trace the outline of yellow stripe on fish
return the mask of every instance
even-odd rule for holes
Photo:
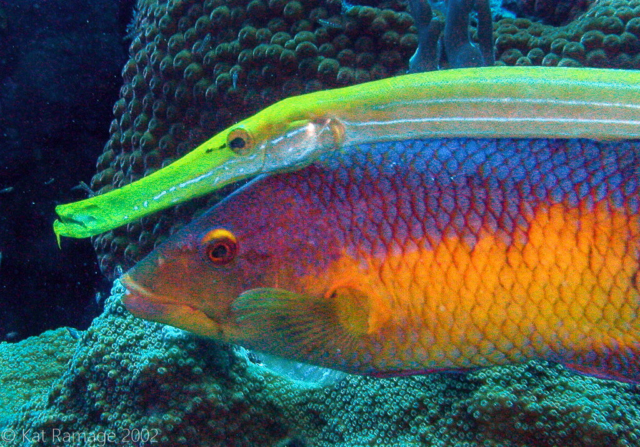
[[[309,296],[323,295],[327,281],[335,285],[324,298],[338,298],[336,313],[352,313],[339,324],[351,335],[375,334],[379,340],[395,339],[397,343],[387,344],[381,349],[364,349],[357,354],[361,362],[368,358],[370,372],[415,369],[456,369],[519,362],[532,358],[561,359],[570,353],[573,362],[584,363],[597,346],[608,349],[632,345],[640,339],[637,305],[639,285],[634,277],[638,267],[638,254],[628,246],[640,247],[640,222],[637,216],[613,212],[602,205],[591,213],[557,204],[537,211],[525,221],[514,242],[510,244],[489,231],[480,231],[473,246],[457,237],[446,238],[430,249],[413,245],[400,247],[398,254],[368,260],[366,267],[362,267],[362,259],[345,254],[326,270],[301,279],[302,286]],[[359,300],[347,299],[355,295],[368,298]]]
[[[479,367],[525,361],[533,358],[554,361],[603,376],[640,380],[640,147],[637,142],[595,142],[591,140],[527,139],[435,139],[352,146],[342,153],[327,155],[303,170],[258,178],[191,223],[127,273],[123,281],[129,291],[123,302],[137,316],[188,329],[198,334],[237,343],[248,348],[353,373],[379,375]]]
[[[345,88],[317,92],[283,100],[218,134],[179,160],[147,177],[117,190],[81,201],[55,207],[60,219],[53,224],[56,236],[88,237],[120,226],[154,212],[211,192],[229,183],[262,173],[270,173],[299,168],[310,163],[324,153],[350,145],[380,141],[398,141],[413,138],[458,137],[516,137],[589,138],[600,140],[640,138],[640,72],[628,70],[582,69],[540,67],[484,67],[422,73],[390,78]]]

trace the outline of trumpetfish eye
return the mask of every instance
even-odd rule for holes
[[[234,152],[239,155],[247,155],[251,150],[253,146],[253,142],[251,136],[245,129],[241,128],[237,128],[230,131],[227,137],[227,143],[230,149]]]
[[[210,261],[216,265],[223,265],[227,264],[233,260],[237,254],[238,250],[238,244],[235,235],[226,229],[214,229],[206,234],[202,239],[202,243],[207,245],[206,246],[205,252]]]

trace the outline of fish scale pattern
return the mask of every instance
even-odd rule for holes
[[[343,12],[340,0],[317,1],[279,0],[138,0],[138,14],[133,26],[129,60],[123,70],[123,85],[120,98],[114,106],[114,120],[109,128],[110,138],[96,164],[97,172],[91,181],[91,188],[100,194],[122,186],[160,169],[224,128],[280,99],[302,93],[367,81],[404,73],[417,44],[417,29],[406,10],[407,2],[389,1],[376,2],[376,8],[355,5]],[[532,17],[503,18],[494,24],[497,65],[633,68],[640,67],[640,0],[598,0],[586,11],[589,2],[576,2],[575,19],[563,26],[544,24]],[[93,238],[102,272],[110,278],[116,277],[120,265],[125,270],[133,265],[195,215],[219,200],[220,194],[208,198],[185,203]],[[556,2],[544,2],[543,10],[533,15],[549,17],[549,12],[557,13]],[[471,38],[477,40],[477,32],[473,24],[470,29]]]
[[[640,333],[638,325],[640,233],[638,172],[640,159],[637,141],[598,143],[590,140],[430,139],[356,146],[324,158],[303,170],[257,179],[191,224],[128,273],[132,279],[157,296],[168,296],[204,311],[212,319],[243,325],[239,332],[261,336],[241,340],[249,348],[358,373],[371,374],[473,367],[519,362],[533,358],[572,364],[578,369],[592,367],[629,378],[640,379],[636,358]],[[222,269],[212,267],[206,256],[185,252],[183,247],[199,243],[215,227],[233,232],[240,248],[237,259]],[[253,301],[251,292],[265,288],[278,289]],[[236,320],[224,311],[230,307],[242,317]],[[164,320],[181,328],[182,319]]]
[[[357,345],[362,355],[354,354],[358,367],[368,362],[367,372],[429,368],[458,368],[517,362],[534,357],[617,370],[636,377],[638,371],[631,361],[638,347],[638,272],[640,244],[638,170],[640,155],[636,142],[602,143],[586,140],[426,140],[359,146],[322,160],[305,171],[274,177],[260,186],[263,197],[255,202],[278,208],[268,197],[275,191],[297,190],[297,200],[306,204],[294,213],[303,217],[309,209],[318,209],[335,234],[329,236],[325,259],[340,259],[340,249],[359,266],[356,275],[385,299],[395,318],[369,340]],[[325,263],[315,275],[325,275],[327,283],[344,281],[340,273],[328,273]],[[417,342],[406,334],[422,334]],[[346,369],[352,368],[348,359],[343,361]]]
[[[317,169],[293,176],[292,188],[304,188],[300,195],[310,200],[309,192],[318,191],[318,206],[328,210],[338,207],[334,214],[345,220],[341,227],[348,230],[346,240],[354,229],[362,237],[378,234],[386,237],[406,239],[410,232],[412,239],[422,239],[426,235],[432,245],[439,242],[443,236],[478,232],[480,224],[488,231],[512,232],[526,225],[526,218],[538,204],[562,204],[574,208],[584,201],[588,212],[603,199],[613,207],[626,209],[629,214],[638,214],[639,204],[637,176],[640,172],[640,155],[636,142],[601,144],[586,140],[572,140],[566,143],[550,140],[483,140],[461,139],[457,140],[423,140],[403,143],[364,145],[321,160],[317,166],[327,166],[327,170]],[[372,243],[355,237],[352,244]],[[363,219],[361,213],[364,202],[368,219]],[[398,227],[409,229],[404,232],[397,231]],[[387,225],[393,225],[394,231],[388,230]]]

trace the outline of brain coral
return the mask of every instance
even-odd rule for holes
[[[348,85],[405,73],[417,45],[417,31],[404,2],[379,2],[378,7],[354,6],[343,10],[341,0],[139,0],[129,61],[124,66],[121,96],[114,106],[109,140],[97,162],[97,173],[90,182],[94,192],[103,193],[136,180],[168,164],[222,129],[282,98],[316,90]],[[599,0],[583,15],[567,25],[557,27],[522,18],[505,18],[494,24],[497,64],[516,65],[579,66],[629,68],[640,67],[640,0]],[[129,267],[206,205],[207,198],[185,203],[93,238],[102,271],[113,278],[116,266]],[[472,27],[471,36],[477,40],[477,31]]]
[[[36,395],[20,409],[2,433],[28,433],[31,437],[43,434],[34,444],[46,446],[135,445],[181,446],[403,446],[502,446],[506,447],[545,446],[637,446],[640,441],[640,398],[638,386],[576,375],[557,365],[533,361],[520,365],[478,370],[467,374],[453,373],[383,379],[350,376],[325,386],[297,381],[275,374],[261,365],[254,354],[246,354],[230,346],[196,338],[184,332],[131,317],[120,302],[121,287],[117,284],[104,312],[78,340],[62,339],[65,351],[76,350],[62,375],[46,391]],[[50,375],[49,361],[31,365],[31,376]],[[50,336],[30,340],[31,345],[52,349]],[[12,441],[3,437],[3,446],[29,445],[19,436]]]

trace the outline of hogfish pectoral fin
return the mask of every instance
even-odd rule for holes
[[[236,322],[246,330],[246,334],[255,339],[255,343],[250,344],[253,348],[277,355],[296,354],[296,357],[317,356],[319,350],[345,347],[353,345],[359,337],[370,335],[378,330],[384,319],[377,315],[373,301],[362,292],[350,287],[340,287],[334,291],[329,298],[319,298],[275,288],[258,288],[243,293],[232,303],[232,310],[236,315]]]
[[[382,306],[380,300],[357,287],[348,285],[336,287],[330,294],[330,296],[334,304],[340,325],[351,333],[358,336],[371,335],[378,332],[388,319],[390,314],[386,311],[386,307]],[[384,307],[384,311],[380,312]]]

